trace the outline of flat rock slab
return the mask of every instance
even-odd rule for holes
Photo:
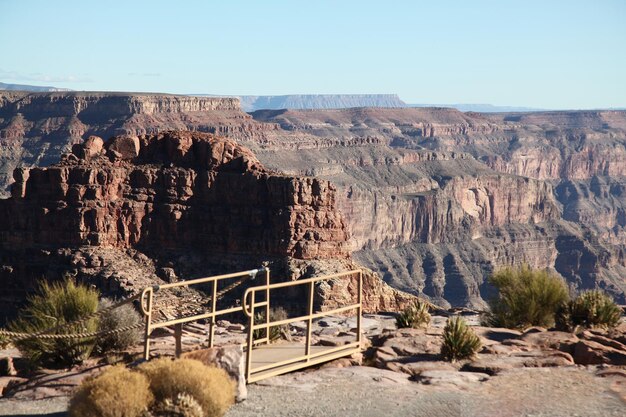
[[[428,370],[420,373],[416,380],[422,383],[430,385],[451,385],[460,388],[466,388],[470,384],[485,381],[489,379],[489,375],[484,373],[472,372],[461,372],[454,370]]]
[[[462,370],[467,371],[485,373],[491,375],[495,375],[504,371],[518,368],[533,367],[541,368],[546,367],[571,366],[574,362],[569,354],[561,352],[519,352],[507,356],[495,354],[479,354],[478,359],[463,365]]]

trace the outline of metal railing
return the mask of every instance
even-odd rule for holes
[[[216,318],[221,315],[242,312],[249,319],[246,344],[246,379],[248,383],[356,353],[360,351],[362,338],[362,296],[363,278],[361,269],[306,279],[270,284],[270,268],[261,268],[252,270],[149,287],[145,288],[140,295],[140,304],[145,320],[144,343],[144,358],[149,361],[151,334],[154,329],[174,326],[175,350],[177,358],[182,352],[182,332],[184,323],[205,319],[209,319],[208,346],[213,347]],[[199,284],[211,284],[210,292],[211,306],[210,311],[169,320],[153,322],[153,303],[155,294],[163,290]],[[270,328],[302,321],[306,321],[306,335],[303,355],[297,355],[252,368],[254,348],[261,344],[270,342]],[[356,341],[346,344],[313,352],[311,347],[313,320],[324,317],[356,310]],[[357,278],[356,302],[329,310],[314,312],[315,283],[331,280]],[[307,314],[295,317],[272,321],[270,310],[271,290],[307,285],[308,289]],[[242,284],[246,278],[254,279],[261,272],[265,272],[265,284],[248,288],[244,293],[241,305],[217,310],[217,300],[227,292]],[[219,292],[217,288],[220,281],[236,278],[240,279]],[[255,330],[264,330],[264,336],[254,340]],[[264,315],[260,321],[256,313],[258,308],[263,308]],[[263,301],[257,301],[262,295]]]
[[[217,305],[218,298],[230,289],[241,284],[245,278],[254,279],[260,272],[265,272],[265,281],[268,286],[270,282],[270,271],[268,267],[246,271],[166,284],[146,288],[141,292],[140,303],[141,309],[145,319],[144,342],[144,359],[149,361],[150,353],[150,336],[153,330],[159,328],[174,326],[175,346],[176,356],[178,357],[182,352],[182,327],[184,323],[205,319],[210,319],[209,325],[208,340],[209,347],[213,347],[214,341],[214,330],[217,316],[244,311],[243,307],[239,306],[218,310]],[[181,287],[186,287],[201,284],[211,284],[211,308],[209,312],[153,323],[152,318],[153,300],[155,293],[164,290]],[[220,281],[231,279],[240,278],[239,281],[219,292],[217,288]],[[269,303],[268,303],[265,317],[269,320]]]
[[[340,357],[349,355],[360,351],[362,338],[362,294],[363,280],[361,269],[312,278],[251,287],[244,294],[242,302],[244,314],[249,318],[246,364],[246,379],[248,383]],[[303,355],[299,355],[265,365],[252,368],[254,346],[265,341],[265,338],[255,341],[253,337],[255,330],[265,329],[266,338],[269,338],[271,327],[294,323],[294,322],[306,321],[306,335]],[[356,338],[354,342],[316,352],[312,352],[311,340],[313,320],[332,315],[356,310]],[[307,314],[295,317],[274,321],[268,320],[260,324],[255,324],[255,307],[267,307],[266,320],[269,313],[270,290],[298,286],[308,286],[308,295]],[[318,312],[313,311],[314,303],[315,284],[324,281],[348,278],[358,276],[356,302],[345,306]],[[256,303],[256,295],[259,291],[265,293],[265,302]]]

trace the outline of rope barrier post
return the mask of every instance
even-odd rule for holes
[[[150,345],[151,323],[152,308],[153,296],[153,288],[149,287],[142,292],[140,300],[140,305],[145,317],[144,345],[144,358],[146,361],[149,360],[150,354]],[[146,303],[144,304],[144,298]]]
[[[254,312],[255,298],[255,291],[251,291],[251,296],[250,313],[247,340],[247,345],[246,368],[246,381],[248,381],[250,377],[251,372],[252,354],[252,350],[254,342],[253,337],[255,316]],[[244,308],[246,308],[245,305],[246,301],[244,297]]]
[[[211,317],[209,325],[208,344],[209,348],[212,348],[214,345],[214,338],[216,318],[215,314]],[[216,279],[212,284],[212,302],[211,313],[215,313],[216,309],[217,299],[217,286],[218,282]]]
[[[266,266],[265,271],[266,289],[265,293],[266,301],[265,315],[266,321],[266,343],[269,344],[270,342],[270,287],[269,289],[270,281],[270,270]]]
[[[305,351],[306,361],[308,362],[310,359],[311,344],[312,324],[313,305],[314,297],[314,281],[311,281],[309,287],[308,310],[307,330],[306,339]]]
[[[175,354],[176,358],[180,358],[180,357],[182,353],[182,341],[183,323],[178,323],[174,326],[175,346]]]
[[[362,297],[363,277],[362,270],[358,270],[358,275],[357,302],[358,306],[357,327],[357,341],[361,345],[362,339]]]

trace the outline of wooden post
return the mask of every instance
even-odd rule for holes
[[[251,373],[252,353],[254,341],[253,338],[253,328],[255,320],[254,308],[255,302],[255,293],[253,290],[251,293],[250,315],[247,339],[247,344],[246,367],[246,381],[248,381]],[[244,309],[245,307],[245,300],[244,301]]]
[[[308,362],[310,360],[309,356],[311,348],[312,319],[313,310],[314,290],[314,281],[311,281],[309,288],[308,311],[307,329],[305,351],[306,361]]]
[[[270,281],[270,272],[269,268],[265,268],[266,288],[265,294],[266,302],[265,314],[266,322],[266,343],[269,344],[270,342],[270,326],[269,324],[271,320],[270,315],[270,287],[269,289]]]
[[[146,323],[144,334],[144,358],[146,361],[149,360],[150,354],[150,345],[151,323],[152,304],[153,298],[153,292],[152,288],[149,288],[145,290],[144,294],[147,294],[146,304],[144,309],[144,296],[142,293],[141,302],[141,306],[145,316],[145,325]]]
[[[180,357],[182,353],[182,339],[183,323],[177,323],[174,328],[175,334],[174,332],[175,340],[175,354],[176,358],[180,358]]]
[[[213,315],[210,320],[208,340],[209,348],[212,348],[214,344],[214,336],[216,317],[215,315],[217,299],[216,300],[217,294],[217,285],[219,281],[215,280],[212,285],[212,304],[211,311]]]
[[[357,340],[360,344],[362,340],[362,293],[363,281],[362,270],[358,270],[358,286],[357,291],[358,289],[357,296],[358,310],[357,323]]]

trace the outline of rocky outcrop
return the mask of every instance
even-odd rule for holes
[[[16,171],[12,199],[0,201],[4,221],[0,226],[2,246],[29,247],[35,245],[65,246],[72,247],[87,245],[104,247],[160,249],[199,248],[209,253],[263,253],[274,256],[291,256],[302,259],[346,257],[346,228],[343,220],[335,209],[335,188],[326,181],[310,178],[297,178],[274,174],[266,170],[251,152],[232,141],[205,134],[186,132],[170,132],[157,135],[113,137],[102,149],[98,138],[91,139],[84,145],[75,146],[75,153],[66,155],[61,163],[50,167]]]
[[[101,93],[77,92],[37,93],[0,91],[0,177],[0,188],[4,188],[12,182],[11,173],[17,166],[46,166],[57,162],[61,154],[68,151],[73,144],[79,143],[93,135],[106,138],[116,135],[142,135],[177,129],[205,132],[262,142],[265,132],[275,129],[274,125],[255,122],[250,116],[240,110],[238,98],[230,98],[178,96],[163,94]]]

